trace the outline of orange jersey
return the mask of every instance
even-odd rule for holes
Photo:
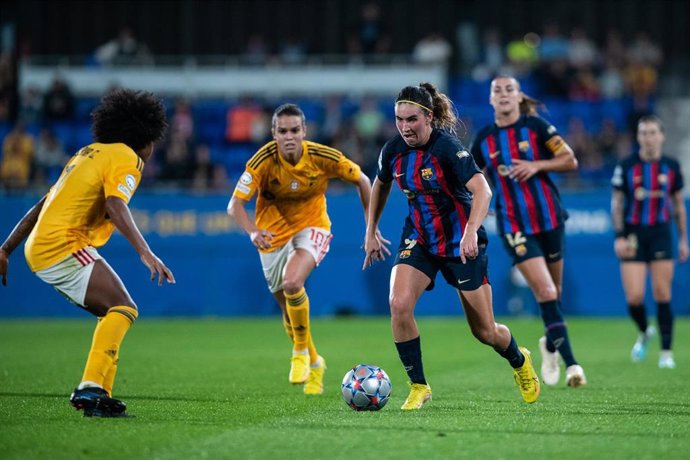
[[[74,252],[87,246],[99,247],[105,244],[112,234],[114,227],[106,214],[105,201],[107,197],[116,196],[128,203],[140,181],[143,162],[139,156],[124,143],[106,144],[94,143],[79,150],[68,162],[57,182],[51,187],[37,221],[25,244],[25,255],[30,269],[35,272],[49,267],[62,260]]]
[[[329,179],[338,178],[355,184],[361,176],[361,170],[358,165],[345,157],[341,151],[310,141],[302,141],[302,155],[298,163],[294,166],[283,158],[274,140],[265,145],[247,162],[246,167],[235,188],[233,195],[248,202],[258,192],[256,207],[256,227],[272,232],[274,236],[271,242],[273,248],[263,252],[268,252],[286,244],[293,235],[307,227],[318,227],[330,231],[331,223],[327,214],[325,193]]]

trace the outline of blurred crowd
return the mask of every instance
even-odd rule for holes
[[[634,149],[634,131],[637,118],[654,111],[658,74],[664,58],[660,47],[641,31],[628,43],[614,30],[608,32],[603,43],[596,43],[577,27],[565,35],[556,22],[548,22],[540,33],[530,32],[518,37],[503,38],[495,28],[479,34],[458,25],[455,43],[437,32],[421,37],[410,53],[410,59],[420,64],[448,64],[450,87],[448,91],[464,124],[460,134],[470,144],[474,130],[492,121],[492,110],[488,104],[490,79],[497,74],[516,75],[526,93],[544,102],[543,116],[552,122],[573,148],[580,162],[579,172],[559,179],[567,187],[599,186],[607,183],[615,163]],[[227,192],[251,155],[271,138],[270,125],[273,108],[287,100],[270,100],[253,94],[231,100],[190,100],[180,97],[167,99],[170,127],[167,138],[159,147],[154,159],[145,169],[142,186],[180,188],[205,192]],[[26,87],[17,100],[17,122],[11,122],[5,94],[15,75],[0,56],[0,138],[3,144],[0,165],[0,188],[6,191],[20,191],[32,187],[44,187],[56,179],[66,161],[77,149],[91,141],[89,114],[98,99],[75,97],[69,85],[58,75],[46,91]],[[386,139],[395,134],[392,94],[386,97],[335,95],[319,98],[291,98],[306,111],[309,138],[342,150],[373,177],[379,150]],[[359,58],[386,54],[390,41],[376,4],[366,4],[348,45],[348,53]],[[269,47],[259,33],[248,38],[243,60],[246,65],[263,64],[273,61],[295,66],[308,60],[308,49],[295,37],[288,38],[278,47]],[[146,45],[137,41],[130,29],[123,29],[113,40],[97,47],[92,58],[101,66],[149,63],[151,55]],[[456,62],[461,70],[453,71]]]

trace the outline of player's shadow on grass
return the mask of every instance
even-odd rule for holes
[[[204,398],[196,397],[192,398],[186,397],[164,396],[131,395],[119,395],[115,396],[119,399],[128,400],[139,400],[162,401],[197,402],[222,402],[229,401],[229,398]],[[31,392],[0,392],[0,397],[24,397],[47,398],[62,398],[69,397],[69,393],[53,393]]]

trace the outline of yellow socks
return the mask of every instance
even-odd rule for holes
[[[308,343],[307,347],[311,362],[316,362],[318,355],[310,333],[309,334],[308,339]],[[293,328],[289,321],[289,319],[284,316],[282,318],[284,328],[292,344],[294,345],[295,341]]]
[[[138,315],[137,309],[127,306],[116,306],[109,309],[106,315],[100,319],[95,330],[91,347],[82,379],[82,382],[92,382],[103,387],[106,391],[111,392],[116,371],[120,345],[127,331]]]
[[[307,349],[310,341],[309,318],[309,300],[304,287],[301,290],[294,294],[285,293],[287,312],[292,328],[294,340],[294,345],[293,350],[298,351]]]
[[[287,335],[292,343],[294,344],[294,334],[292,326],[289,321],[289,317],[288,319],[284,314],[282,317],[283,325]]]

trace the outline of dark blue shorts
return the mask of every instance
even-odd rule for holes
[[[524,235],[520,232],[502,235],[504,246],[513,260],[513,266],[531,258],[540,257],[544,257],[547,263],[553,263],[562,259],[565,247],[564,234],[564,227],[562,226],[553,230],[532,235]]]
[[[409,265],[425,273],[432,281],[426,289],[428,292],[434,288],[436,275],[440,270],[448,284],[461,291],[473,291],[485,284],[489,284],[488,277],[488,258],[486,254],[486,244],[479,244],[479,255],[474,259],[467,259],[464,265],[459,257],[455,258],[441,257],[432,254],[414,240],[412,243],[402,243],[398,249],[395,260],[394,265],[402,264]]]
[[[627,226],[625,230],[626,236],[631,243],[637,248],[634,257],[622,259],[622,262],[630,261],[643,262],[650,262],[660,260],[668,260],[673,259],[672,238],[671,227],[668,223],[650,226]]]

